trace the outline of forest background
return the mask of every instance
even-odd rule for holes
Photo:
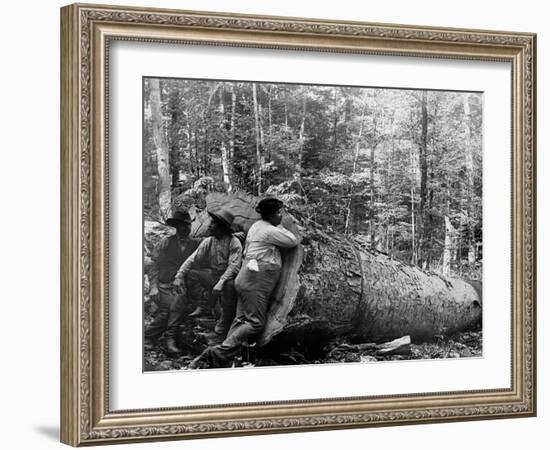
[[[206,193],[242,191],[255,195],[274,195],[285,201],[288,210],[300,219],[349,236],[398,260],[447,275],[481,280],[482,240],[482,93],[202,80],[143,78],[143,120],[144,220],[163,221],[175,208],[191,208],[192,215],[205,207]]]

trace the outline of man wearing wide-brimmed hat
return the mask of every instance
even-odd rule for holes
[[[233,216],[229,210],[221,208],[215,211],[208,211],[211,221],[209,228],[210,237],[203,240],[195,252],[180,267],[174,281],[175,286],[186,286],[187,296],[190,301],[198,301],[198,306],[188,317],[211,316],[217,300],[221,298],[221,316],[215,328],[216,333],[224,338],[235,315],[236,301],[234,286],[234,280],[240,269],[242,258],[242,246],[240,240],[232,234],[231,226],[233,221]]]
[[[182,312],[180,294],[174,289],[173,282],[177,271],[181,265],[197,248],[199,243],[189,238],[191,227],[191,219],[187,211],[176,211],[171,218],[166,219],[166,225],[176,229],[176,233],[164,238],[155,248],[152,254],[153,265],[149,273],[151,286],[150,295],[158,306],[153,322],[146,327],[144,334],[146,348],[156,344],[161,335],[166,335],[166,349],[169,354],[176,354],[181,352],[176,343],[176,337],[185,311]]]
[[[233,359],[241,350],[242,345],[248,345],[252,344],[265,327],[270,299],[279,279],[282,267],[282,261],[280,249],[296,247],[300,242],[299,238],[290,231],[282,226],[283,210],[284,205],[282,201],[269,196],[258,203],[256,210],[261,215],[261,220],[256,221],[250,228],[247,234],[242,268],[236,278],[235,285],[238,298],[235,317],[223,342],[209,347],[189,364],[188,368],[194,369],[206,366],[215,367],[230,367]]]

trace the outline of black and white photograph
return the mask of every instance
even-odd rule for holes
[[[143,77],[143,141],[143,372],[345,363],[371,364],[392,361],[483,357],[482,297],[483,225],[483,92],[244,81],[169,78]]]

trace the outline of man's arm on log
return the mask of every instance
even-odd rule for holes
[[[261,236],[258,237],[258,240],[262,240],[268,243],[284,248],[293,248],[299,244],[299,239],[290,231],[285,228],[281,225],[276,226],[268,225],[264,231]]]

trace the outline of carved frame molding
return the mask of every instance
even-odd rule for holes
[[[75,4],[61,9],[62,103],[61,121],[62,243],[61,254],[62,328],[61,431],[62,441],[73,446],[147,440],[190,438],[329,429],[509,417],[532,416],[536,414],[535,264],[536,258],[535,124],[536,38],[533,34],[302,19]],[[203,44],[441,58],[508,61],[512,64],[512,142],[513,171],[512,176],[512,298],[512,386],[510,390],[414,394],[402,396],[318,400],[134,411],[111,412],[108,407],[107,261],[108,157],[108,112],[105,107],[107,95],[109,43],[112,39]]]

